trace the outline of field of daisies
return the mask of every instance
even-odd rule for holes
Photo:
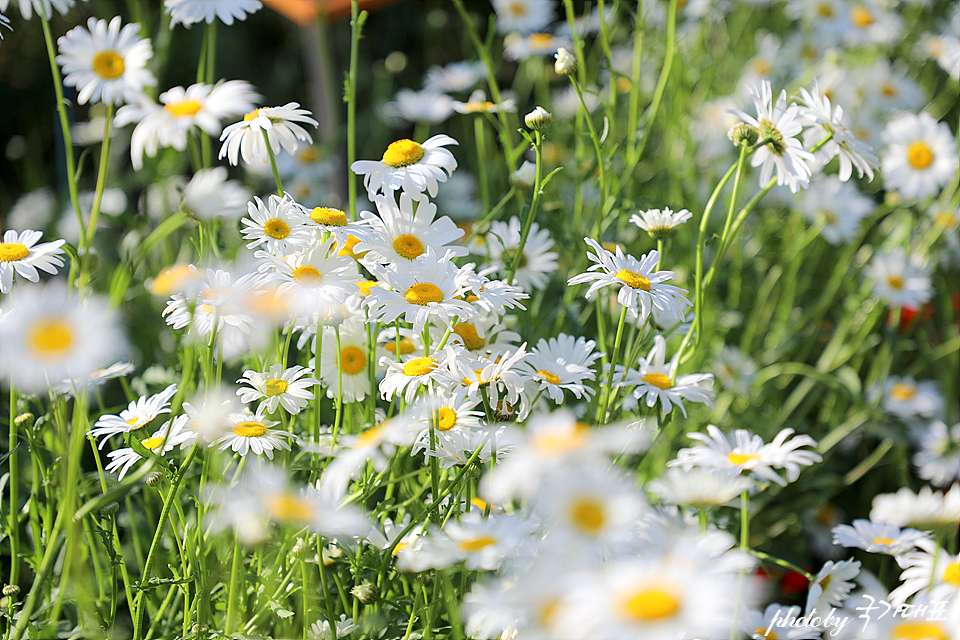
[[[960,4],[938,0],[357,0],[324,3],[290,0],[0,0],[0,89],[5,109],[0,201],[0,639],[529,640],[960,640]]]

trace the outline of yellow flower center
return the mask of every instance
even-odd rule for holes
[[[588,535],[596,535],[601,531],[606,521],[606,516],[603,504],[591,498],[582,498],[575,501],[570,510],[570,518],[575,526]]]
[[[447,431],[453,428],[457,423],[457,415],[455,411],[447,407],[441,407],[438,411],[436,417],[436,428],[441,431]]]
[[[945,582],[960,588],[960,560],[950,563],[944,571],[943,578]]]
[[[126,424],[132,427],[137,424],[139,420],[139,416],[135,416],[125,420]],[[140,427],[136,427],[134,428],[138,428]]]
[[[114,80],[121,77],[124,73],[125,69],[125,63],[123,57],[115,51],[110,50],[97,53],[94,57],[92,65],[94,72],[98,74],[101,78],[108,80]]]
[[[423,376],[433,371],[437,366],[437,361],[429,357],[423,357],[410,360],[403,365],[403,374],[409,377]]]
[[[892,629],[890,638],[894,640],[947,640],[951,637],[944,629],[942,625],[934,622],[922,621],[910,621],[908,622],[902,622]]]
[[[235,435],[248,438],[264,436],[263,435],[268,431],[264,424],[254,421],[243,421],[234,426],[233,431]]]
[[[311,220],[318,224],[330,226],[347,226],[347,220],[345,212],[338,209],[326,207],[315,207],[312,211],[310,215]]]
[[[650,280],[644,276],[629,270],[621,269],[615,276],[632,288],[649,292],[651,288]]]
[[[344,256],[348,256],[355,259],[359,258],[366,254],[366,252],[354,253],[353,248],[361,241],[356,236],[349,235],[346,240],[345,244],[341,246],[338,242],[338,256],[342,257]]]
[[[672,388],[672,384],[670,379],[667,375],[660,373],[650,373],[643,376],[642,380],[647,383],[664,390]]]
[[[543,47],[547,46],[554,41],[553,35],[546,33],[535,33],[528,36],[527,40],[530,45],[537,47]]]
[[[141,445],[145,448],[152,451],[156,451],[160,447],[163,442],[163,438],[157,437],[151,437],[141,441]]]
[[[424,252],[424,248],[423,244],[417,237],[410,234],[404,234],[397,237],[393,242],[393,249],[402,257],[409,260],[413,260],[419,256]]]
[[[867,7],[860,5],[851,10],[850,17],[854,25],[860,28],[866,28],[875,22],[874,16]]]
[[[924,142],[920,141],[916,141],[911,144],[908,149],[907,156],[908,162],[914,169],[923,170],[928,168],[934,162],[934,154],[928,145]]]
[[[166,297],[177,291],[180,287],[192,277],[194,272],[192,272],[188,264],[179,264],[163,270],[153,281],[149,286],[150,291],[155,295]]]
[[[522,17],[527,15],[527,8],[524,2],[511,2],[509,5],[509,11],[512,16],[517,17]]]
[[[903,383],[896,383],[891,391],[891,398],[896,401],[907,401],[913,398],[917,393],[917,387],[911,384]]]
[[[535,434],[531,437],[531,443],[538,452],[545,455],[559,455],[580,449],[587,439],[589,428],[586,424],[577,422],[573,429],[557,429]]]
[[[835,13],[833,6],[827,2],[822,2],[817,4],[816,11],[818,15],[827,18],[834,17]]]
[[[412,353],[416,350],[415,344],[408,338],[404,337],[399,340],[399,351],[400,355]],[[397,340],[393,340],[384,344],[384,348],[391,353],[397,356],[398,349]]]
[[[268,397],[276,396],[284,393],[288,388],[288,383],[281,379],[271,379],[266,382],[265,387],[265,392]]]
[[[492,102],[487,101],[483,102],[468,102],[463,104],[463,111],[467,113],[475,113],[488,111],[492,110],[495,105]]]
[[[367,280],[357,283],[357,285],[363,295],[367,296],[370,295],[372,287],[377,286],[377,282],[372,280]]]
[[[404,297],[409,303],[424,306],[430,303],[438,303],[442,301],[444,297],[442,292],[436,285],[426,282],[424,283],[418,283],[410,287],[404,295]]]
[[[769,640],[778,640],[778,635],[771,630],[768,634],[767,629],[761,628],[757,628],[759,629],[754,630],[753,634],[758,635]]]
[[[183,101],[166,104],[164,107],[165,110],[175,117],[193,116],[204,106],[199,102],[195,100],[183,100]]]
[[[895,542],[893,539],[884,537],[878,537],[872,540],[872,544],[880,544],[888,546],[892,546]]]
[[[898,95],[898,91],[895,85],[889,82],[885,82],[881,84],[880,91],[882,95],[888,98],[893,98]]]
[[[50,318],[41,321],[29,330],[28,338],[29,344],[33,351],[42,356],[56,356],[61,355],[68,351],[74,342],[74,337],[71,327],[62,319]]]
[[[322,276],[318,270],[314,267],[309,265],[305,265],[295,269],[293,273],[294,280],[305,287],[315,287],[320,285],[322,280]]]
[[[425,154],[423,147],[418,143],[408,139],[403,139],[394,142],[389,145],[383,156],[382,161],[386,164],[396,168],[400,168],[415,164],[421,160]]]
[[[356,442],[356,446],[361,447],[366,447],[378,443],[385,432],[385,427],[388,423],[386,421],[365,431],[358,436]]]
[[[244,117],[244,121],[249,121],[253,120],[258,117],[259,117],[259,113],[260,109],[259,108],[247,113]]]
[[[361,349],[355,346],[349,346],[342,349],[340,354],[341,358],[341,367],[344,374],[351,375],[356,375],[360,373],[365,369],[367,362],[366,353]]]
[[[621,611],[628,618],[640,622],[651,622],[674,616],[680,609],[680,603],[672,593],[662,589],[652,588],[654,589],[642,589],[623,599],[621,603]]]
[[[453,328],[453,333],[457,334],[462,340],[465,347],[469,350],[473,351],[481,349],[485,344],[485,340],[479,336],[475,326],[470,323],[459,323]]]
[[[556,374],[542,369],[537,371],[537,375],[541,376],[549,383],[555,385],[560,385],[560,378]]]
[[[473,539],[461,541],[459,544],[460,549],[469,552],[475,552],[496,544],[496,540],[494,538],[487,536],[480,536]]]
[[[755,74],[762,76],[767,76],[772,71],[773,67],[769,60],[762,58],[756,58],[750,65]]]
[[[317,162],[321,157],[318,149],[315,146],[306,147],[297,153],[297,158],[301,163],[310,164]]]
[[[759,460],[760,458],[759,454],[746,454],[733,451],[727,457],[730,462],[736,466],[743,466],[748,462],[754,460]]]
[[[313,509],[304,500],[299,497],[284,493],[268,497],[267,503],[267,510],[271,518],[279,522],[304,522],[310,520],[313,515]]]
[[[285,221],[280,219],[275,218],[267,221],[264,225],[264,233],[269,237],[275,239],[283,239],[289,236],[290,232],[289,224]]]
[[[29,251],[25,245],[17,243],[0,243],[0,262],[13,262],[21,260],[25,258],[29,255]]]

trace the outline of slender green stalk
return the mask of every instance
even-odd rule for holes
[[[268,134],[266,130],[261,130],[269,158],[272,172],[277,188],[279,197],[284,197],[285,193],[282,184],[278,170],[275,157]]]
[[[8,443],[10,451],[8,459],[8,465],[10,490],[9,527],[11,566],[8,583],[12,585],[19,585],[20,559],[19,555],[20,539],[19,473],[18,452],[19,439],[17,419],[17,394],[15,385],[11,382],[9,392],[9,438]]]
[[[523,255],[523,251],[537,211],[541,192],[543,163],[542,152],[542,134],[538,131],[534,131],[534,144],[536,159],[536,169],[533,195],[521,234],[520,241],[507,275],[506,282],[513,284],[514,277],[519,267]]]
[[[351,0],[351,37],[349,71],[345,85],[344,98],[347,110],[347,164],[348,168],[352,166],[356,159],[356,89],[358,77],[359,43],[363,25],[368,15],[366,11],[360,12],[357,0]],[[356,177],[350,174],[348,180],[349,213],[352,221],[357,219],[356,203],[357,195]]]
[[[92,258],[92,246],[100,211],[102,198],[105,186],[107,170],[109,162],[111,133],[114,111],[114,106],[111,104],[106,106],[106,110],[103,142],[102,143],[98,175],[89,224],[86,230],[86,239],[84,243],[86,251],[81,257],[81,273],[80,278],[81,288],[86,284],[86,280],[89,276],[89,270]]]
[[[611,408],[615,394],[613,387],[613,383],[615,368],[617,364],[627,312],[627,307],[623,306],[619,319],[615,340],[614,347],[609,366],[609,370],[605,387],[606,394],[603,400],[598,400],[598,406],[595,420],[597,424],[604,424],[609,421]]]
[[[667,23],[666,46],[664,62],[651,102],[646,113],[644,131],[635,155],[637,159],[643,154],[653,128],[653,124],[659,110],[670,74],[675,54],[677,0],[670,0],[667,10]]]

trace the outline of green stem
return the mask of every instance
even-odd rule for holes
[[[20,533],[19,516],[20,512],[19,499],[19,479],[18,448],[19,440],[18,427],[16,419],[17,395],[15,386],[11,381],[9,392],[9,439],[8,443],[10,451],[8,459],[8,466],[10,482],[10,499],[9,522],[11,566],[8,583],[12,585],[18,585],[19,581],[20,566],[19,549]]]
[[[534,191],[525,222],[522,230],[519,244],[513,257],[513,262],[508,272],[506,282],[512,284],[515,274],[519,267],[525,245],[537,211],[541,191],[542,175],[542,134],[538,131],[534,131],[534,143],[536,159],[536,170],[534,187]]]
[[[362,28],[367,16],[367,12],[359,12],[358,0],[351,0],[351,37],[349,71],[344,94],[344,100],[347,110],[347,166],[351,168],[356,159],[356,88],[358,76],[359,42],[361,36]],[[356,205],[357,195],[356,176],[350,174],[348,181],[349,212],[352,221],[357,219]],[[335,630],[331,628],[331,632],[335,634]]]
[[[650,138],[653,123],[657,115],[665,90],[670,73],[675,53],[676,18],[677,10],[677,0],[670,0],[667,12],[667,35],[665,59],[657,85],[655,89],[653,98],[647,112],[643,135],[636,153],[637,160],[642,155],[646,145]]]
[[[277,188],[279,196],[283,198],[285,194],[279,174],[276,163],[275,155],[271,146],[269,136],[266,130],[262,129],[261,131],[264,139],[270,162],[272,172]]]
[[[611,357],[610,366],[607,378],[606,389],[606,394],[604,400],[598,400],[598,406],[596,418],[596,425],[605,424],[608,419],[615,394],[613,388],[613,383],[615,368],[619,354],[627,312],[627,307],[623,306],[618,323],[613,352]]]

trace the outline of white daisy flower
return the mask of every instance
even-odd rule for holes
[[[50,274],[56,274],[58,268],[64,265],[61,256],[65,252],[60,248],[66,242],[62,239],[51,242],[38,244],[43,232],[28,229],[18,233],[12,229],[8,229],[0,242],[0,293],[7,294],[11,289],[15,272],[21,277],[33,282],[39,282],[38,269]]]
[[[559,48],[573,49],[572,41],[566,37],[544,32],[537,32],[524,35],[520,33],[513,32],[507,34],[504,39],[504,59],[514,61],[523,61],[535,56],[553,56]]]
[[[780,604],[774,603],[768,606],[762,614],[759,610],[749,609],[741,611],[737,619],[738,628],[748,637],[757,640],[766,640],[775,638],[785,640],[820,640],[823,629],[801,620],[801,610],[799,606],[786,607]]]
[[[501,280],[491,280],[484,274],[487,270],[478,274],[473,272],[474,265],[468,264],[461,267],[468,291],[467,300],[484,314],[499,316],[505,313],[507,308],[524,310],[525,308],[519,301],[530,297],[520,287],[509,284]]]
[[[539,384],[539,390],[545,391],[556,404],[562,404],[564,399],[563,390],[569,390],[579,399],[583,398],[590,399],[595,392],[594,388],[583,385],[585,380],[594,381],[595,373],[592,368],[595,361],[604,354],[594,351],[596,345],[595,341],[560,333],[557,337],[547,340],[541,338],[527,357],[524,365],[532,379]]]
[[[859,548],[871,553],[877,553],[895,556],[900,555],[915,548],[919,540],[928,538],[926,533],[910,528],[904,529],[888,523],[876,522],[866,519],[857,519],[850,525],[841,524],[833,528],[833,543],[848,548]]]
[[[272,460],[274,451],[282,449],[287,451],[291,449],[289,442],[283,437],[294,438],[293,434],[272,428],[281,423],[263,418],[262,411],[258,409],[256,415],[245,412],[229,414],[228,421],[230,432],[215,441],[212,446],[219,445],[219,451],[230,449],[242,456],[246,456],[250,450],[257,455],[265,455]]]
[[[135,368],[134,364],[130,362],[119,362],[105,368],[97,370],[80,379],[69,379],[63,380],[61,384],[50,388],[53,392],[67,395],[73,397],[75,390],[80,391],[103,385],[107,381],[119,377],[125,376],[133,372]]]
[[[739,348],[734,346],[724,345],[717,355],[712,368],[716,378],[724,389],[742,395],[747,395],[757,373],[757,364]]]
[[[55,9],[62,15],[66,15],[74,5],[77,0],[16,0],[15,4],[18,5],[21,15],[24,20],[30,20],[34,14],[43,15],[47,20],[51,19],[53,9]],[[10,0],[0,0],[0,11],[6,11],[9,4]]]
[[[339,327],[340,339],[340,369],[337,365],[337,340],[333,329],[325,329],[323,337],[320,358],[320,377],[328,398],[336,398],[342,383],[342,396],[345,402],[360,402],[371,392],[371,381],[369,356],[368,326],[360,316],[346,319]],[[381,370],[374,361],[377,374]]]
[[[390,402],[396,397],[402,395],[406,404],[411,404],[421,388],[430,389],[439,384],[444,367],[456,348],[451,346],[443,351],[430,355],[408,358],[401,362],[397,362],[386,356],[380,358],[379,365],[386,368],[386,373],[379,386],[381,397]]]
[[[857,237],[861,221],[876,209],[876,203],[870,198],[864,195],[853,184],[842,182],[838,176],[818,174],[812,181],[812,188],[806,190],[799,204],[798,209],[810,223],[822,225],[821,235],[829,243],[835,245],[850,241]]]
[[[839,562],[827,561],[816,575],[809,588],[805,607],[805,611],[810,615],[815,611],[822,613],[830,611],[831,607],[841,607],[849,595],[854,585],[853,580],[859,575],[861,562],[851,559]]]
[[[354,623],[353,618],[349,618],[344,614],[340,614],[340,619],[335,621],[335,632],[331,633],[329,620],[323,619],[316,622],[311,625],[308,631],[308,640],[335,640],[348,637],[355,631],[360,630],[360,625]]]
[[[424,89],[440,93],[467,93],[479,82],[486,77],[486,68],[483,62],[479,61],[463,61],[451,63],[441,66],[432,66],[428,68],[424,76],[423,83]]]
[[[891,7],[881,0],[856,0],[850,4],[848,28],[843,35],[843,42],[850,47],[854,47],[871,44],[891,45],[899,40],[904,28],[904,22],[900,15],[894,12]]]
[[[319,123],[311,117],[308,110],[300,109],[298,103],[292,102],[282,106],[261,108],[248,112],[242,121],[231,124],[224,129],[220,137],[222,144],[218,157],[220,160],[226,157],[231,165],[238,165],[241,157],[246,164],[269,163],[269,155],[264,136],[265,132],[272,152],[275,156],[280,153],[281,148],[290,154],[296,153],[300,140],[312,145],[312,137],[298,123],[308,124],[317,127]]]
[[[917,254],[911,253],[908,257],[903,248],[897,247],[890,251],[878,251],[869,265],[865,268],[865,275],[875,281],[873,291],[876,296],[893,307],[909,307],[918,309],[931,299],[933,292],[930,274],[931,270]]]
[[[185,415],[181,415],[166,423],[149,437],[140,441],[141,446],[161,456],[178,447],[182,449],[189,447],[196,439],[197,433],[187,428],[190,419]],[[132,449],[128,447],[109,452],[107,456],[111,459],[104,469],[108,472],[114,472],[119,470],[118,480],[122,480],[131,467],[143,457]]]
[[[467,570],[496,570],[504,559],[515,554],[531,528],[529,520],[516,516],[491,516],[484,519],[481,513],[471,512],[463,515],[459,520],[451,520],[441,529],[430,527],[427,535],[422,537],[418,544],[407,547],[397,554],[397,569],[404,571],[423,571],[430,568],[444,568],[464,560]]]
[[[506,325],[497,316],[478,313],[475,317],[468,321],[459,322],[455,324],[449,337],[449,343],[462,345],[466,350],[477,356],[500,353],[515,349],[521,337],[517,332],[508,330]],[[441,334],[442,328],[437,326],[434,333]],[[435,335],[435,339],[439,342],[443,335]]]
[[[93,429],[88,432],[88,436],[95,437],[105,436],[99,448],[102,448],[108,438],[113,435],[132,432],[140,429],[162,414],[171,413],[170,402],[177,390],[176,384],[171,384],[162,391],[150,397],[142,396],[136,401],[130,402],[127,408],[118,415],[103,415],[96,422]]]
[[[526,404],[527,398],[522,395],[528,378],[522,364],[527,355],[525,342],[515,350],[478,358],[466,351],[447,348],[447,367],[445,374],[450,381],[466,391],[471,400],[479,397],[481,388],[486,388],[491,406],[496,408],[502,399],[514,406],[522,399]],[[523,406],[520,413],[525,414],[529,407]]]
[[[911,377],[890,376],[883,385],[881,404],[884,410],[904,420],[909,420],[917,417],[929,419],[941,413],[945,403],[943,395],[937,382],[933,380],[917,381]]]
[[[264,251],[257,251],[254,257],[263,260],[259,269],[262,273],[272,273],[273,281],[279,283],[277,295],[289,297],[294,314],[300,316],[311,315],[328,306],[344,302],[348,296],[355,294],[361,278],[354,261],[347,257],[340,257],[334,250],[334,238],[328,236],[326,240],[304,251],[280,257]]]
[[[817,443],[807,435],[796,436],[787,442],[788,437],[794,433],[793,429],[783,429],[770,444],[765,444],[760,437],[740,428],[734,432],[735,447],[715,425],[707,425],[707,433],[687,433],[688,437],[700,441],[703,445],[679,450],[675,460],[668,463],[667,467],[680,467],[684,469],[702,467],[725,470],[748,471],[761,480],[772,482],[785,486],[799,477],[800,466],[809,466],[822,460],[820,455],[808,450],[798,451],[800,447],[808,446],[815,447]],[[787,469],[787,481],[773,470]]]
[[[673,234],[676,227],[692,218],[692,213],[685,209],[675,212],[668,208],[661,209],[641,210],[639,214],[634,214],[629,221],[647,232],[653,239],[663,239]]]
[[[352,241],[350,252],[361,241],[367,238],[372,233],[368,221],[348,221],[346,212],[336,208],[319,206],[311,209],[303,208],[307,216],[309,225],[318,238],[332,236],[337,246],[342,249]],[[341,250],[338,255],[349,255]]]
[[[830,98],[821,92],[818,84],[815,80],[809,92],[806,88],[800,88],[801,100],[806,107],[800,111],[799,122],[808,128],[804,131],[803,142],[805,147],[812,148],[832,133],[832,138],[828,141],[816,152],[813,168],[816,172],[825,166],[835,157],[839,158],[839,179],[843,182],[848,181],[852,175],[852,170],[856,167],[859,177],[867,176],[872,182],[874,175],[873,169],[879,168],[879,159],[873,154],[870,146],[856,138],[843,122],[843,109],[838,105],[832,107]]]
[[[15,385],[17,389],[25,393],[40,393],[65,379],[81,379],[117,360],[117,356],[125,347],[120,323],[106,300],[96,296],[88,296],[80,301],[70,294],[65,283],[54,283],[18,288],[4,298],[0,326],[0,377]]]
[[[459,144],[453,138],[440,134],[432,137],[421,144],[408,139],[399,140],[390,144],[384,153],[381,161],[355,161],[350,168],[355,174],[364,176],[364,184],[371,199],[380,191],[389,196],[399,189],[412,197],[420,196],[425,190],[432,197],[436,196],[439,182],[445,182],[457,167],[457,162],[452,153],[442,147]]]
[[[133,122],[138,122],[131,136],[130,149],[133,169],[138,170],[143,167],[143,155],[155,157],[159,147],[171,147],[179,151],[186,150],[188,136],[195,126],[214,138],[220,135],[223,121],[237,117],[252,109],[260,97],[247,81],[233,80],[212,85],[204,84],[195,84],[187,88],[174,87],[159,96],[160,105],[145,97],[136,104],[128,104],[118,109],[115,122],[118,127]]]
[[[936,600],[939,593],[940,599],[956,599],[960,590],[960,555],[951,554],[930,539],[924,539],[917,542],[922,551],[904,554],[895,558],[903,571],[900,576],[902,584],[889,594],[889,602],[897,607],[908,599],[916,594],[929,595],[931,600]]]
[[[406,192],[402,192],[398,203],[393,194],[373,196],[380,217],[364,210],[360,215],[370,230],[366,238],[354,246],[357,252],[368,252],[363,260],[391,264],[409,264],[423,254],[429,246],[438,255],[466,256],[468,248],[454,244],[458,240],[465,234],[447,215],[436,219],[437,207],[422,195],[412,197]]]
[[[118,15],[108,23],[91,17],[87,22],[87,29],[79,25],[57,40],[60,54],[55,60],[63,69],[65,86],[78,87],[78,103],[101,102],[108,104],[133,103],[142,93],[145,86],[156,85],[156,79],[146,66],[153,55],[150,39],[140,40],[138,24],[127,24],[121,28],[121,19]]]
[[[259,0],[164,0],[165,13],[171,16],[170,27],[172,28],[179,23],[187,27],[200,22],[212,23],[216,18],[228,26],[233,24],[234,20],[244,20],[246,16],[259,10],[263,3]]]
[[[514,278],[514,284],[524,291],[540,290],[546,287],[550,277],[558,268],[558,253],[549,250],[556,244],[546,229],[542,229],[536,222],[532,223],[522,253],[517,262],[517,253],[521,243],[522,227],[519,217],[513,216],[508,222],[494,221],[488,230],[486,243],[487,255],[491,267],[495,267],[497,272],[506,276],[516,262],[517,268]]]
[[[921,530],[931,530],[942,535],[956,535],[957,525],[960,520],[960,484],[955,483],[947,492],[934,491],[928,486],[921,487],[917,494],[905,487],[893,494],[879,494],[874,497],[869,517],[871,521],[887,523],[903,527],[908,526]]]
[[[554,3],[550,0],[492,0],[493,7],[497,17],[496,21],[497,31],[501,33],[518,32],[534,32],[541,31],[552,23],[556,17]]]
[[[197,220],[210,221],[219,218],[239,218],[246,210],[252,194],[238,181],[227,179],[227,171],[224,166],[198,170],[183,190],[182,208]]]
[[[271,194],[266,205],[257,197],[247,205],[249,217],[241,220],[243,225],[242,234],[243,238],[250,241],[246,248],[262,247],[269,253],[279,257],[310,248],[313,242],[313,235],[298,204],[288,196],[281,197]]]
[[[748,92],[753,96],[754,104],[757,114],[755,118],[740,110],[733,111],[737,116],[758,130],[761,146],[755,150],[751,158],[751,166],[760,168],[760,186],[766,186],[776,169],[776,184],[781,185],[787,184],[792,194],[808,186],[812,171],[809,165],[815,161],[814,155],[802,147],[801,142],[795,138],[801,131],[802,127],[798,118],[799,106],[793,103],[788,105],[786,92],[782,91],[774,104],[770,82],[763,80],[759,87],[751,86]]]
[[[960,422],[949,428],[943,421],[934,421],[920,439],[920,450],[913,456],[912,461],[917,470],[917,475],[921,478],[930,482],[936,486],[946,486],[960,481]]]
[[[669,414],[675,404],[686,418],[686,412],[683,400],[701,403],[713,408],[713,374],[690,374],[676,375],[679,351],[668,365],[665,361],[666,341],[659,333],[655,338],[653,347],[646,358],[640,358],[637,371],[629,369],[623,382],[617,383],[618,387],[634,387],[632,395],[639,400],[645,397],[647,406],[652,408],[659,400],[665,414]]]
[[[412,324],[414,332],[420,332],[428,321],[438,321],[449,327],[453,325],[455,320],[467,320],[475,314],[474,308],[460,297],[464,292],[464,277],[448,257],[435,254],[431,247],[427,247],[426,252],[406,270],[379,268],[373,269],[379,280],[384,281],[391,289],[375,287],[365,300],[371,317],[387,325],[402,316]]]
[[[494,103],[487,100],[486,93],[482,90],[478,89],[469,96],[466,102],[453,101],[453,109],[460,114],[476,114],[481,113],[516,112],[517,107],[515,98],[505,98],[499,103]]]
[[[385,104],[381,110],[386,120],[392,123],[400,120],[396,124],[424,122],[434,124],[438,124],[448,119],[454,112],[454,101],[449,95],[428,90],[417,91],[407,88],[402,88],[394,96],[394,100]]]
[[[883,138],[888,147],[882,158],[884,185],[887,190],[897,190],[906,200],[917,201],[936,196],[942,188],[955,179],[959,164],[957,144],[946,123],[938,122],[926,111],[917,115],[905,114],[889,122],[883,133]]]
[[[437,458],[442,468],[447,469],[456,466],[463,466],[472,458],[478,463],[482,464],[491,461],[495,452],[500,459],[510,451],[502,436],[507,426],[485,428],[465,428],[436,433],[435,444],[432,444],[429,432],[421,434],[411,450],[411,456],[422,451],[425,456]]]
[[[638,259],[625,254],[618,244],[615,255],[603,248],[591,238],[583,238],[596,253],[587,253],[588,258],[595,263],[588,268],[588,272],[573,277],[568,280],[568,285],[591,283],[586,295],[587,299],[591,299],[596,292],[608,286],[619,286],[617,301],[627,309],[629,318],[643,320],[649,316],[652,306],[661,309],[675,309],[682,320],[683,315],[678,306],[681,301],[686,301],[683,295],[687,290],[665,283],[674,278],[675,273],[671,271],[654,271],[660,260],[660,253],[654,250]]]
[[[259,401],[258,412],[271,414],[277,411],[278,406],[282,406],[284,410],[293,415],[297,414],[305,408],[315,395],[307,389],[320,383],[311,376],[314,370],[297,365],[285,370],[282,364],[272,364],[267,371],[261,372],[247,370],[237,382],[248,386],[236,389],[241,402],[248,404]]]
[[[756,484],[749,476],[741,476],[736,470],[701,467],[682,469],[674,467],[666,470],[661,477],[647,483],[646,488],[664,503],[699,508],[712,508],[724,505],[743,493],[754,489]]]

